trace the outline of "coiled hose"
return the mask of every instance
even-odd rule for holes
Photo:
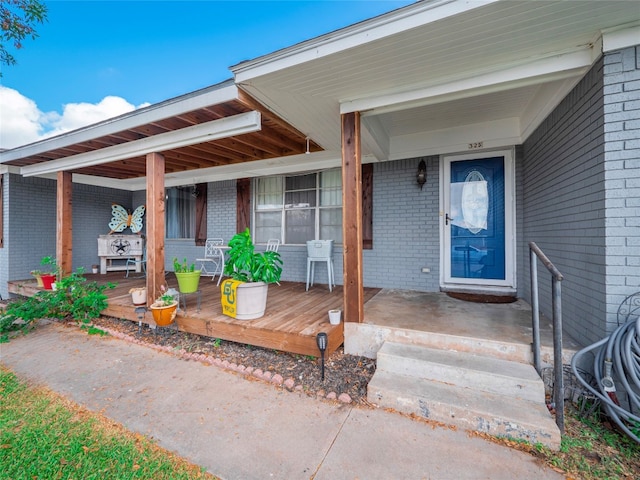
[[[574,356],[571,363],[572,371],[581,384],[600,400],[607,415],[635,442],[640,443],[638,432],[640,432],[640,417],[632,412],[640,412],[640,316],[621,325],[609,336],[577,352]],[[589,383],[581,374],[577,366],[584,355],[595,350],[593,368],[596,387]],[[616,393],[616,383],[627,393],[629,410],[621,406]]]

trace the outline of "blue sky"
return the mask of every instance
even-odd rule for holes
[[[255,58],[415,2],[409,0],[387,1],[366,0],[282,1],[45,1],[49,9],[48,22],[38,27],[39,39],[25,41],[23,48],[14,53],[19,64],[2,68],[0,99],[2,130],[9,128],[22,115],[34,115],[33,108],[37,109],[38,123],[29,127],[37,129],[38,138],[93,122],[110,109],[120,114],[124,104],[130,109],[165,100],[231,78],[229,67],[242,61]],[[2,133],[0,147],[12,148],[18,136],[9,139]],[[31,106],[27,112],[13,104],[15,97]],[[118,101],[107,106],[100,103],[106,97],[115,97]],[[78,118],[88,112],[84,121]]]

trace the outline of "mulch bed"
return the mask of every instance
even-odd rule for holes
[[[319,358],[295,354],[243,344],[177,331],[172,327],[160,328],[157,332],[144,324],[141,329],[136,322],[108,317],[101,317],[92,322],[95,326],[121,338],[138,343],[147,344],[151,347],[159,349],[163,347],[168,351],[187,360],[203,361],[244,374],[254,379],[259,378],[272,384],[277,388],[283,388],[323,399],[367,406],[367,386],[376,368],[376,360],[344,354],[342,346],[325,359],[324,381],[321,374],[321,362]]]

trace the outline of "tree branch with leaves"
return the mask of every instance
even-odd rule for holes
[[[17,63],[15,58],[8,49],[10,45],[17,50],[23,48],[23,41],[28,38],[34,39],[38,37],[35,26],[44,23],[47,19],[47,8],[45,4],[38,0],[0,0],[0,65],[4,65],[11,66]]]

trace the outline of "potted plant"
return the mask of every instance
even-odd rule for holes
[[[41,265],[47,265],[51,266],[52,272],[41,272],[41,278],[43,285],[44,289],[48,290],[52,290],[60,272],[56,259],[50,256],[46,256],[41,259]]]
[[[35,278],[37,282],[37,286],[43,288],[44,286],[42,279],[42,272],[39,270],[33,270],[29,273]]]
[[[174,321],[176,315],[178,303],[174,296],[168,293],[164,286],[161,286],[161,294],[149,307],[152,313],[155,323],[161,327],[169,325]]]
[[[135,287],[128,290],[131,295],[133,304],[137,306],[142,305],[146,305],[147,301],[147,292],[146,287]]]
[[[279,282],[282,271],[282,261],[279,253],[275,251],[256,252],[251,237],[250,231],[247,227],[244,232],[238,233],[232,237],[229,243],[228,259],[225,264],[224,274],[232,278],[223,281],[221,289],[223,313],[239,320],[247,320],[263,317],[266,308],[268,284]]]
[[[173,262],[174,272],[177,279],[180,292],[185,294],[197,292],[198,289],[201,270],[196,270],[194,263],[188,264],[186,257],[181,264],[175,256]]]
[[[341,320],[341,310],[339,309],[332,309],[328,311],[328,313],[331,326],[332,325],[339,325]]]

